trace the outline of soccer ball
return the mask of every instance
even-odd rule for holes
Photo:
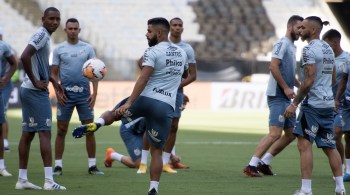
[[[101,60],[96,58],[92,58],[92,59],[87,60],[84,64],[82,68],[82,75],[91,81],[99,81],[103,79],[105,75],[107,70],[105,64]]]

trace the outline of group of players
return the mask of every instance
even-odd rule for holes
[[[107,149],[104,161],[106,167],[110,167],[115,159],[130,167],[139,168],[137,173],[145,173],[147,169],[147,156],[151,152],[150,177],[150,186],[148,194],[157,194],[160,176],[163,170],[170,173],[176,173],[174,167],[185,167],[174,153],[176,134],[181,113],[181,107],[187,103],[182,88],[196,79],[196,64],[193,49],[180,39],[184,24],[180,18],[174,18],[169,22],[163,18],[153,18],[149,20],[146,37],[150,46],[138,63],[142,71],[130,95],[116,105],[114,109],[105,112],[93,122],[93,108],[97,97],[98,83],[94,81],[92,94],[90,90],[90,83],[81,74],[81,66],[87,60],[96,56],[91,45],[79,40],[80,27],[77,19],[71,18],[66,21],[65,30],[68,39],[54,50],[52,66],[49,65],[49,43],[50,37],[60,24],[60,13],[58,9],[51,7],[46,9],[42,18],[43,25],[33,35],[20,58],[26,74],[20,90],[22,106],[22,133],[19,145],[19,173],[15,189],[43,189],[29,182],[27,174],[30,146],[35,134],[39,134],[41,156],[43,161],[45,174],[44,190],[65,190],[65,187],[54,182],[53,175],[62,175],[63,163],[64,142],[73,110],[76,106],[82,125],[74,129],[73,134],[75,138],[86,136],[86,146],[88,157],[88,174],[103,175],[96,165],[96,144],[94,133],[102,126],[121,120],[120,134],[127,148],[129,156],[124,156],[111,148]],[[317,15],[304,18],[294,15],[288,21],[286,35],[274,45],[270,67],[270,78],[267,91],[269,110],[269,134],[262,138],[252,158],[243,171],[247,176],[261,177],[261,173],[265,175],[274,175],[269,165],[274,157],[297,137],[298,143],[302,181],[301,189],[296,191],[296,195],[312,194],[311,179],[313,162],[312,151],[312,143],[316,142],[317,146],[323,149],[329,160],[336,186],[335,191],[337,195],[345,194],[344,181],[350,181],[350,155],[349,146],[350,116],[349,111],[350,83],[348,75],[350,71],[350,55],[341,49],[340,44],[341,34],[333,29],[325,33],[320,41],[320,34],[324,23]],[[58,102],[57,109],[57,133],[55,145],[55,167],[53,171],[52,166],[51,134],[52,112],[48,91],[49,80],[53,84]],[[16,70],[18,62],[9,48],[4,42],[0,40],[2,51],[1,56],[7,59],[10,67],[0,81],[1,88],[9,80]],[[300,66],[300,82],[296,77],[296,63],[294,42],[300,38],[310,43],[303,50]],[[4,148],[3,142],[0,142],[0,175],[11,176],[6,170],[3,156]],[[341,142],[344,132],[346,144],[344,158],[344,148]],[[4,115],[0,115],[0,124],[6,121]],[[0,104],[0,112],[4,111],[4,104]],[[300,111],[297,118],[295,113],[298,107]],[[295,87],[299,88],[297,93],[293,92]],[[347,168],[343,177],[344,167]],[[0,133],[0,140],[4,139]]]
[[[196,80],[196,64],[194,51],[191,46],[180,39],[183,31],[183,21],[179,18],[174,18],[169,22],[164,18],[153,18],[149,20],[146,37],[148,41],[149,47],[138,62],[141,69],[141,73],[130,96],[123,100],[111,111],[107,111],[93,123],[94,115],[93,110],[97,96],[98,82],[92,82],[92,92],[90,92],[90,83],[81,73],[81,68],[86,60],[96,57],[93,47],[89,44],[79,40],[80,27],[77,19],[71,18],[66,21],[64,30],[68,39],[54,48],[52,64],[49,64],[50,42],[50,36],[58,27],[61,21],[60,12],[57,8],[49,7],[44,12],[42,19],[43,24],[32,36],[20,58],[26,75],[20,89],[20,95],[22,106],[22,133],[18,147],[19,155],[19,167],[18,180],[14,189],[41,189],[43,188],[28,181],[27,168],[31,142],[37,132],[39,136],[40,148],[45,173],[44,190],[66,190],[65,186],[55,183],[53,176],[62,175],[63,171],[63,162],[62,162],[66,136],[73,111],[76,106],[82,125],[76,128],[73,132],[75,139],[86,135],[86,148],[88,155],[88,173],[94,175],[105,175],[96,167],[96,140],[93,132],[103,125],[108,125],[118,120],[122,121],[120,133],[129,153],[130,157],[119,154],[111,148],[107,148],[106,157],[104,163],[106,167],[111,167],[113,161],[118,160],[129,167],[139,168],[138,173],[147,173],[147,156],[151,152],[151,159],[150,170],[151,180],[148,194],[157,194],[161,172],[176,173],[175,168],[187,168],[175,154],[175,141],[181,112],[188,101],[188,97],[183,94],[183,87]],[[51,136],[52,112],[48,91],[49,80],[53,84],[57,99],[57,134],[55,144],[55,164],[53,170],[52,163]],[[0,54],[7,59],[11,67],[0,80],[0,87],[10,79],[17,67],[18,62],[5,43],[1,41],[6,47],[6,52]],[[6,169],[3,156],[3,142],[0,142],[0,175],[5,176],[12,176]],[[0,115],[0,123],[6,122],[4,116]],[[0,114],[4,109],[4,104],[0,104]],[[4,139],[0,132],[0,140]]]
[[[272,159],[297,137],[298,143],[298,148],[300,155],[300,166],[302,178],[301,188],[295,192],[295,195],[312,195],[311,178],[313,165],[312,144],[316,143],[317,147],[322,148],[328,159],[336,185],[335,190],[335,195],[345,195],[344,181],[350,181],[350,112],[349,108],[350,102],[350,81],[348,76],[350,71],[350,54],[342,50],[340,45],[341,35],[337,30],[333,29],[326,32],[320,41],[320,35],[323,25],[327,25],[328,21],[322,21],[318,16],[312,16],[305,18],[294,14],[288,21],[286,35],[275,43],[272,52],[272,59],[270,65],[270,78],[267,90],[268,107],[270,111],[269,120],[269,133],[261,139],[249,163],[243,170],[244,174],[251,177],[259,177],[263,175],[275,175],[272,171],[270,165]],[[293,43],[300,38],[309,43],[303,48],[300,63],[300,82],[296,77],[295,45]],[[345,150],[341,140],[345,133]],[[296,112],[298,107],[300,111],[296,119]],[[297,94],[294,91],[294,87],[298,88]]]

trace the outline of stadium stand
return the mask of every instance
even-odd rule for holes
[[[7,33],[5,38],[18,53],[22,52],[30,35],[41,22],[42,11],[49,6],[57,7],[61,12],[62,21],[61,26],[53,36],[52,49],[58,43],[65,39],[64,29],[64,21],[72,16],[79,19],[82,29],[80,37],[94,46],[98,57],[102,59],[107,65],[108,69],[106,80],[134,80],[138,73],[135,62],[143,53],[148,46],[145,36],[146,30],[146,23],[149,18],[162,16],[168,19],[179,17],[184,20],[185,30],[182,38],[191,44],[195,50],[197,59],[199,81],[239,81],[245,76],[255,73],[268,73],[268,63],[273,42],[284,35],[285,26],[279,24],[285,24],[287,18],[293,14],[306,15],[303,13],[314,14],[328,19],[332,13],[324,10],[325,1],[304,0],[210,0],[76,0],[0,0],[0,18],[11,18],[11,20],[1,20],[0,24]]]

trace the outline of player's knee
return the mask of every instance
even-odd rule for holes
[[[280,132],[270,132],[269,135],[270,138],[274,141],[278,140],[281,136],[283,134]]]
[[[66,136],[67,132],[67,129],[65,128],[58,128],[57,131],[57,136]]]

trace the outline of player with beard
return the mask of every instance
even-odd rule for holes
[[[162,151],[168,136],[175,107],[176,96],[177,90],[181,82],[182,77],[186,77],[185,65],[187,64],[187,56],[184,50],[174,44],[169,42],[168,37],[170,26],[168,21],[164,18],[153,18],[148,20],[148,26],[146,36],[150,47],[144,52],[141,73],[135,84],[132,92],[127,101],[121,106],[115,110],[116,114],[124,116],[121,119],[124,124],[143,116],[146,121],[146,127],[145,136],[147,136],[146,140],[150,146],[151,159],[150,170],[150,186],[148,194],[151,195],[158,194],[158,187],[163,165],[162,160]],[[97,130],[96,125],[88,126],[86,132],[93,132]]]
[[[259,144],[256,148],[255,152],[248,165],[243,170],[244,174],[251,177],[261,177],[259,171],[266,175],[273,175],[273,174],[269,167],[268,162],[260,162],[260,159],[266,151],[276,148],[280,148],[280,151],[291,142],[294,138],[292,131],[295,125],[295,116],[286,119],[283,115],[286,108],[291,103],[291,99],[294,98],[294,86],[299,87],[300,83],[295,77],[296,63],[296,47],[293,43],[300,37],[298,31],[301,26],[303,19],[301,16],[294,15],[289,18],[287,25],[286,35],[275,43],[272,52],[272,57],[270,65],[270,77],[267,89],[267,99],[270,112],[269,119],[269,133],[261,139]],[[272,156],[273,151],[269,151],[265,156],[269,156],[272,160]],[[281,137],[283,129],[285,134]]]
[[[350,65],[350,54],[342,49],[341,44],[340,46],[341,35],[336,29],[331,29],[325,33],[322,38],[325,41],[330,45],[335,55],[335,63],[336,77],[335,82],[333,85],[333,95],[335,98],[335,104],[334,121],[333,125],[334,129],[334,134],[336,143],[336,147],[341,156],[342,168],[343,171],[345,166],[346,170],[342,181],[350,181],[350,132],[349,107],[348,98],[345,98],[344,93],[345,89],[350,85],[347,85],[348,80],[348,76]],[[344,157],[344,146],[342,142],[343,135],[344,133],[346,145],[345,150],[345,160]],[[346,107],[344,113],[343,111],[344,102]],[[337,94],[337,90],[340,89],[338,96]],[[346,166],[343,165],[346,161]]]
[[[293,118],[299,104],[301,104],[297,120],[296,126],[292,133],[297,136],[298,144],[298,148],[300,155],[300,165],[302,180],[301,189],[296,191],[294,195],[308,195],[312,194],[311,182],[313,165],[313,158],[312,145],[315,141],[318,148],[322,148],[327,157],[334,176],[336,185],[335,190],[335,195],[345,195],[345,191],[341,167],[341,158],[335,146],[333,126],[334,116],[333,117],[334,101],[332,87],[332,78],[335,78],[335,60],[332,48],[324,41],[320,39],[320,33],[323,26],[330,23],[324,22],[316,15],[305,18],[299,31],[302,40],[305,40],[309,43],[303,48],[300,66],[301,70],[301,85],[295,97],[290,105],[285,110],[285,117],[289,118]]]

